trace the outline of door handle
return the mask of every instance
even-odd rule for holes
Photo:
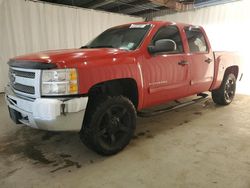
[[[212,60],[213,59],[209,58],[204,61],[209,64],[210,62],[211,64]]]
[[[179,62],[178,63],[178,64],[183,66],[189,64],[189,62],[187,61],[181,61]]]

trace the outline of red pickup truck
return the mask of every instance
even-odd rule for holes
[[[41,52],[12,58],[9,62],[9,82],[5,90],[6,92],[5,98],[8,105],[10,116],[16,124],[24,124],[34,128],[55,131],[79,131],[81,139],[87,146],[100,154],[111,155],[121,151],[130,141],[135,131],[137,114],[148,115],[143,113],[144,109],[192,95],[205,96],[202,92],[211,91],[214,102],[220,105],[229,105],[235,96],[236,80],[242,77],[239,70],[240,59],[236,54],[223,52],[213,52],[203,27],[169,22],[160,22],[152,21],[126,24],[108,29],[86,45],[78,49],[61,50]]]

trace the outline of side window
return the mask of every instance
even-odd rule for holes
[[[161,28],[160,28],[155,35],[152,40],[151,44],[154,45],[156,41],[163,39],[167,39],[171,40],[176,43],[176,51],[173,52],[176,53],[182,53],[183,51],[183,46],[179,30],[176,26],[165,26]]]
[[[200,29],[194,28],[193,28],[187,27],[189,28],[185,28],[185,31],[188,42],[189,48],[191,53],[192,52],[208,52],[208,50],[204,35],[203,34]]]

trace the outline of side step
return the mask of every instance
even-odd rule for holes
[[[154,111],[139,111],[137,114],[138,116],[143,117],[148,117],[157,115],[167,112],[174,110],[190,105],[194,104],[203,100],[207,97],[208,97],[208,94],[202,93],[196,95],[199,97],[190,101],[184,102],[182,103],[176,100],[177,105],[171,106],[166,108],[158,109]]]

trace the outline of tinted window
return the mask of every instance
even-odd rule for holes
[[[206,43],[205,38],[203,34],[200,29],[194,28],[189,28],[191,27],[187,28],[186,27],[185,31],[188,42],[189,48],[191,53],[192,52],[207,52],[208,50]]]
[[[120,27],[112,28],[105,31],[92,41],[84,47],[93,48],[99,48],[103,47],[116,48],[128,50],[133,50],[137,48],[140,44],[144,38],[146,34],[150,28],[150,24],[133,24],[129,25]]]
[[[157,40],[164,39],[168,39],[173,40],[176,44],[177,48],[175,52],[178,53],[184,52],[183,51],[183,47],[179,31],[177,27],[175,26],[165,26],[161,28],[160,28],[154,37],[151,43],[152,44],[154,45]]]

